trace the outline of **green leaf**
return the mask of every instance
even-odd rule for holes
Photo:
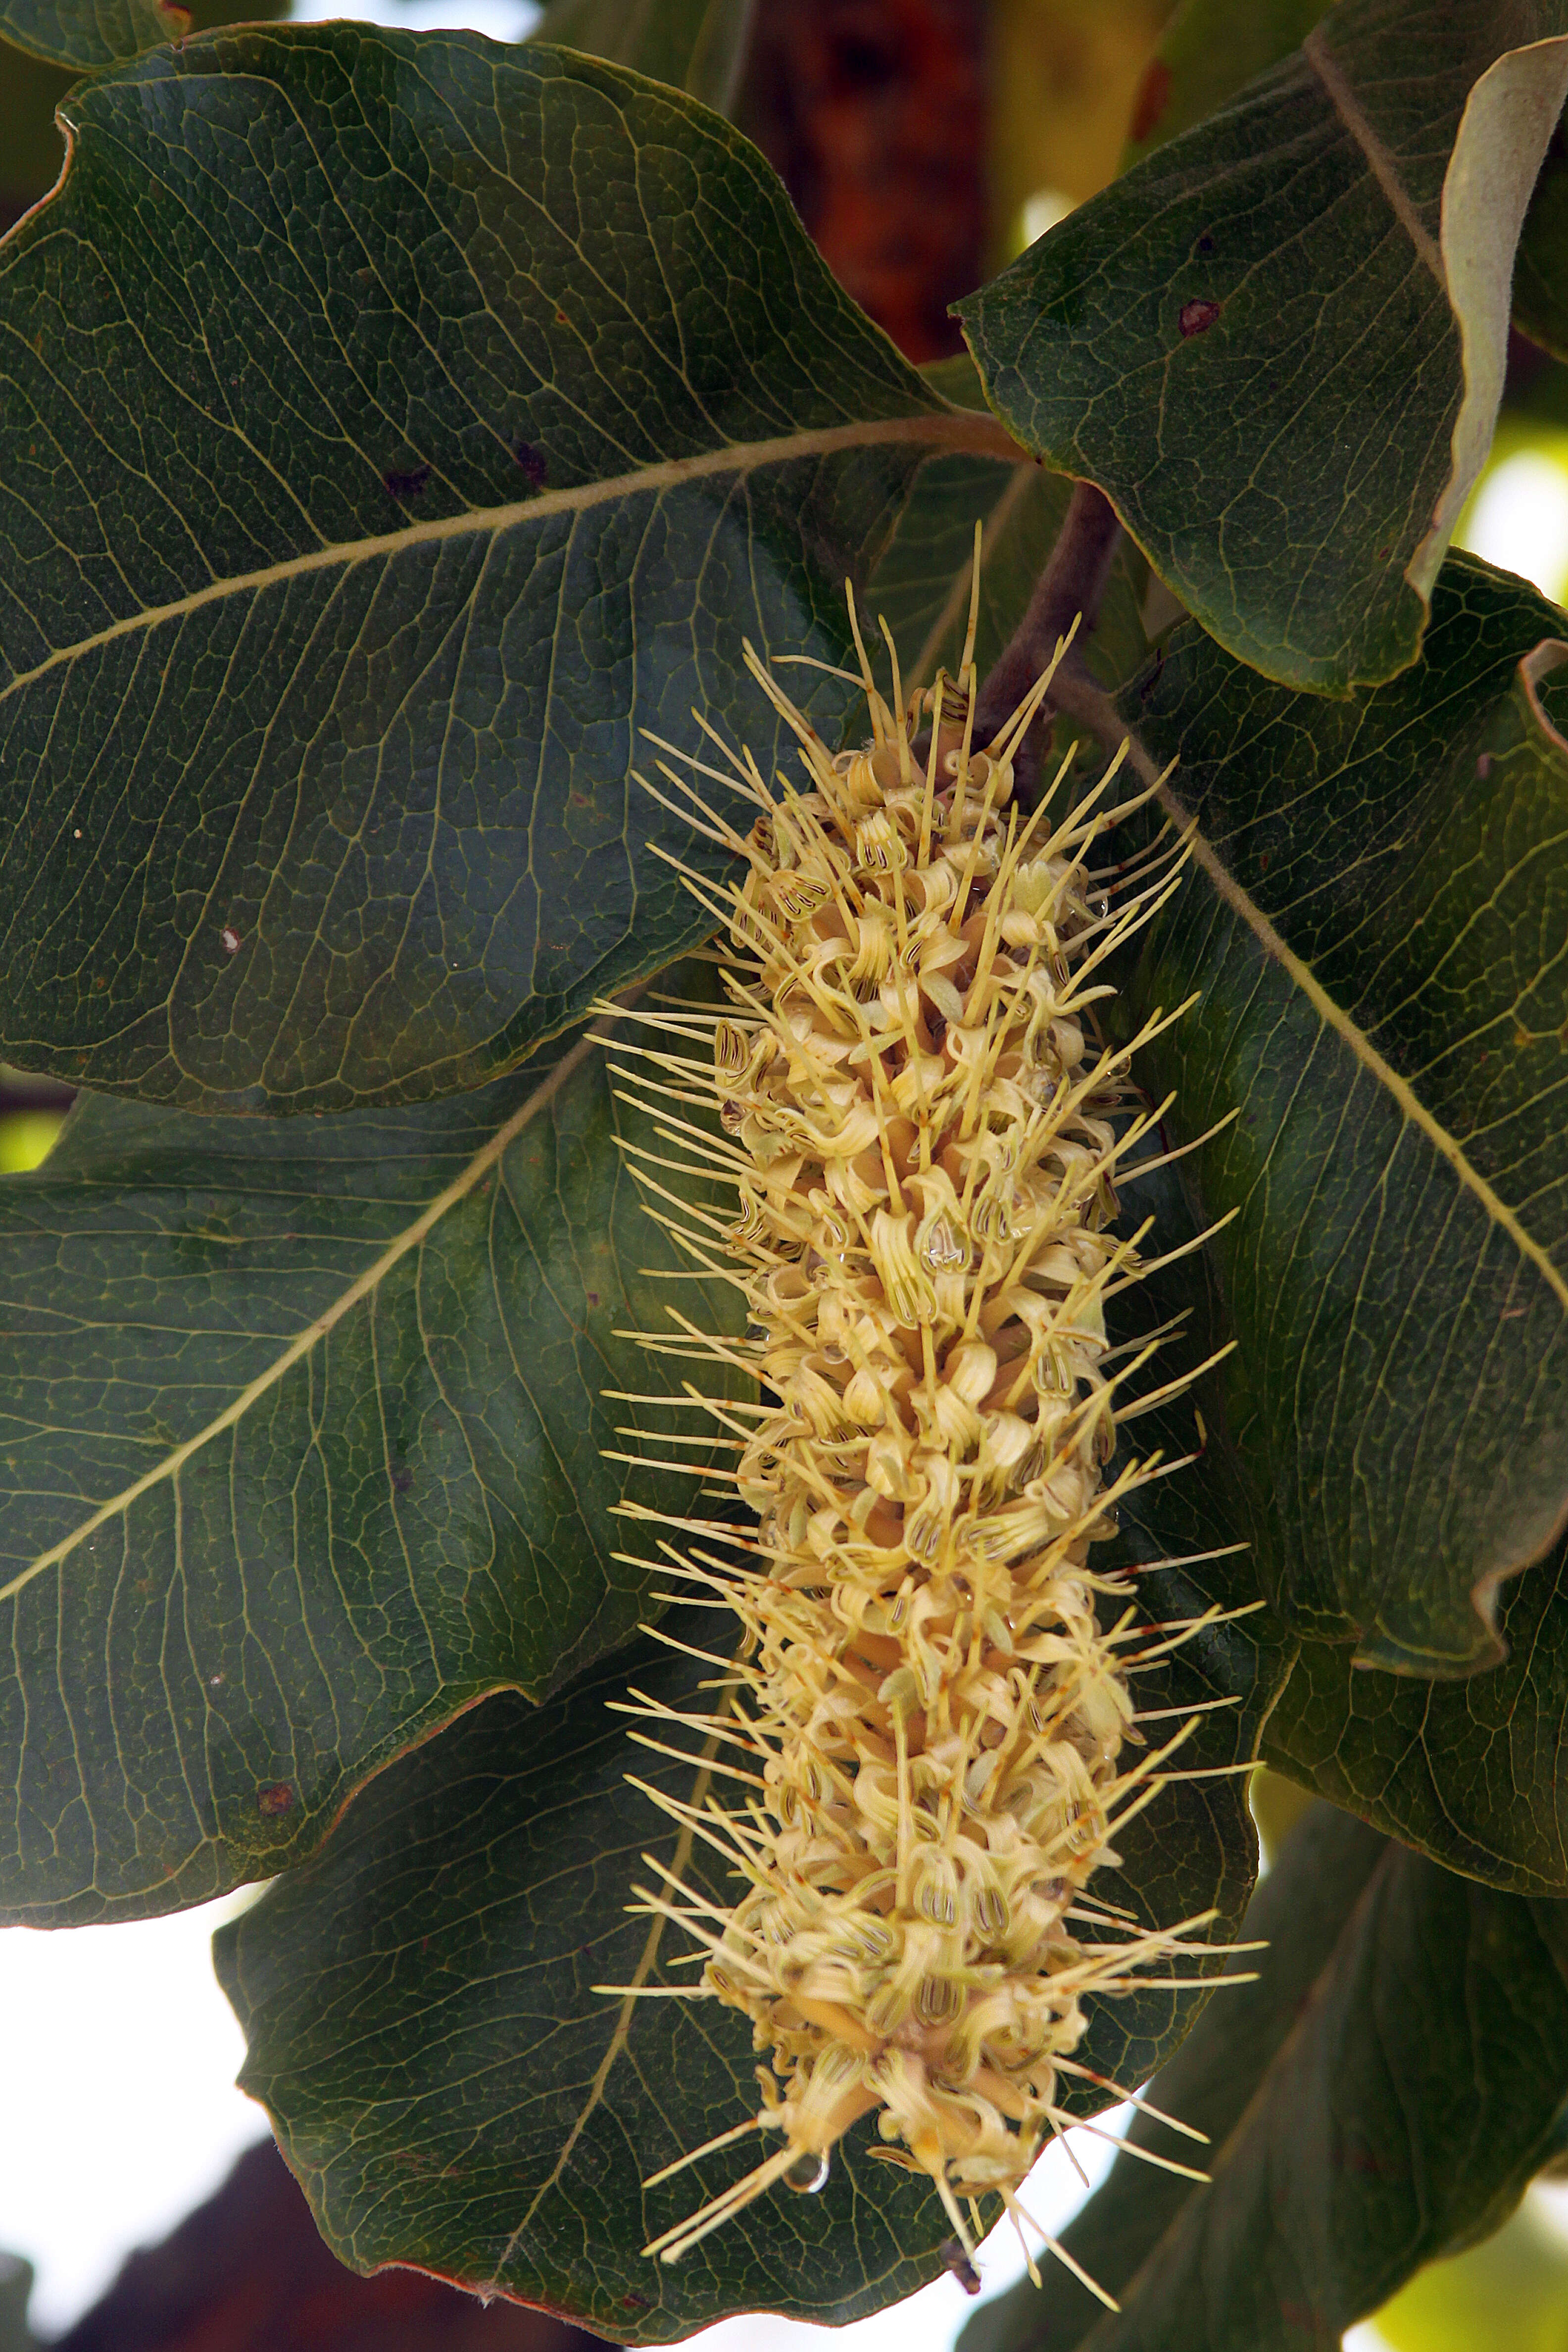
[[[715,115],[623,69],[545,47],[314,24],[194,40],[72,95],[73,162],[61,190],[0,247],[0,772],[6,820],[0,862],[0,1054],[28,1067],[206,1110],[363,1107],[470,1087],[510,1067],[606,992],[661,967],[707,927],[656,847],[714,857],[627,779],[646,726],[687,740],[694,700],[768,764],[784,751],[778,721],[744,672],[742,649],[842,651],[844,574],[865,576],[920,457],[938,448],[1012,451],[995,421],[948,409],[836,286],[762,157]],[[805,671],[802,693],[828,730],[852,698],[841,682]]]
[[[44,61],[85,71],[134,58],[139,52],[182,37],[190,24],[190,11],[167,0],[0,0],[0,40]]]
[[[1561,950],[1568,893],[1568,750],[1549,712],[1562,684],[1555,611],[1523,583],[1457,558],[1437,583],[1425,661],[1391,685],[1341,704],[1292,696],[1237,664],[1190,624],[1176,632],[1127,699],[1152,760],[1183,762],[1163,797],[1171,818],[1197,824],[1191,877],[1147,941],[1128,991],[1128,1017],[1199,999],[1149,1055],[1142,1083],[1176,1097],[1173,1132],[1203,1144],[1185,1163],[1209,1218],[1230,1217],[1211,1247],[1237,1351],[1223,1368],[1224,1430],[1252,1494],[1247,1520],[1263,1591],[1298,1633],[1359,1642],[1359,1661],[1428,1675],[1469,1672],[1502,1655],[1489,1622],[1498,1581],[1543,1553],[1568,1507],[1568,1223],[1564,1216],[1568,978]]]
[[[729,1903],[734,1890],[624,1778],[627,1772],[687,1799],[706,1777],[632,1744],[624,1718],[605,1711],[631,1685],[678,1706],[700,1706],[714,1670],[646,1643],[539,1710],[507,1696],[488,1702],[379,1777],[353,1806],[317,1860],[282,1879],[216,1939],[217,1970],[250,2043],[241,2084],[262,2102],[335,2253],[360,2271],[395,2260],[567,2313],[622,2342],[666,2342],[729,2310],[761,2306],[838,2321],[906,2294],[942,2267],[939,2247],[952,2226],[925,2186],[872,2157],[864,2129],[816,2199],[779,2192],[671,2268],[642,2254],[647,2239],[757,2160],[757,2145],[727,2150],[647,2192],[641,2179],[757,2109],[750,2025],[732,2012],[673,1998],[623,2001],[594,1991],[595,1984],[689,1985],[691,1970],[669,1964],[687,1941],[659,1921],[626,1916],[635,1885],[657,1886],[644,1852]],[[682,1638],[727,1655],[735,1637],[727,1613],[682,1615]]]
[[[1502,1594],[1498,1630],[1510,1655],[1503,1666],[1460,1681],[1428,1682],[1356,1671],[1343,1645],[1303,1642],[1268,1718],[1261,1753],[1272,1769],[1343,1805],[1448,1867],[1519,1894],[1568,1895],[1568,1774],[1563,1751],[1568,1714],[1568,1543],[1559,1542],[1551,1557]]]
[[[1212,2186],[1194,2191],[1129,2288],[1120,2317],[1104,2316],[1086,2341],[1086,2352],[1297,2352],[1301,2344],[1331,2344],[1427,2261],[1491,2231],[1507,2217],[1554,2142],[1555,2121],[1568,2085],[1568,1916],[1559,1903],[1537,1903],[1482,1887],[1391,1845],[1384,1853],[1296,2025],[1212,2165]]]
[[[721,112],[730,113],[744,66],[755,0],[554,0],[548,5],[537,37],[602,57],[681,89]]]
[[[660,1999],[621,2004],[593,1992],[595,1983],[689,1984],[673,1932],[625,1914],[632,1885],[655,1883],[639,1853],[693,1876],[722,1906],[734,1893],[623,1780],[628,1770],[689,1798],[697,1771],[640,1749],[607,1706],[630,1685],[683,1706],[714,1669],[647,1644],[535,1712],[507,1696],[488,1702],[380,1776],[353,1804],[316,1860],[288,1875],[216,1939],[218,1972],[250,2042],[242,2084],[263,2102],[335,2252],[357,2269],[399,2260],[567,2312],[623,2342],[664,2342],[731,2310],[762,2307],[834,2324],[897,2300],[942,2269],[950,2224],[923,2184],[878,2160],[868,2121],[845,2141],[820,2198],[773,2193],[672,2269],[644,2258],[643,2243],[756,2160],[755,2147],[728,2149],[651,2191],[640,2180],[757,2109],[750,2028],[728,2011]],[[1147,1862],[1146,1899],[1227,1896],[1238,1913],[1251,1858],[1222,1885],[1232,1783],[1167,1790],[1123,1849]],[[1184,2028],[1193,2000],[1154,1992],[1100,2009],[1080,2054],[1091,2066],[1147,2068]],[[694,1646],[729,1654],[734,1622],[722,1614],[681,1623]]]
[[[1220,110],[1246,84],[1291,54],[1327,12],[1328,0],[1184,0],[1149,68],[1134,117],[1139,137],[1130,139],[1122,163],[1124,171],[1182,131]],[[1562,117],[1548,148],[1521,233],[1512,277],[1511,320],[1513,326],[1560,360],[1568,357],[1568,130]]]
[[[1394,676],[1416,658],[1435,578],[1463,501],[1485,458],[1501,393],[1512,253],[1541,159],[1568,89],[1568,0],[1451,0],[1436,46],[1420,0],[1346,0],[1315,27],[1300,51],[1255,82],[1224,112],[1173,139],[1074,214],[960,310],[993,406],[1027,447],[1104,488],[1156,570],[1192,614],[1237,657],[1283,682],[1335,695]]]
[[[664,1390],[693,1368],[648,1354],[623,1335],[627,1325],[665,1329],[671,1283],[638,1271],[684,1264],[640,1206],[616,1137],[651,1141],[647,1122],[615,1099],[602,1049],[590,1038],[548,1052],[518,1076],[437,1107],[280,1123],[210,1118],[86,1097],[40,1171],[0,1183],[0,1319],[7,1342],[0,1394],[0,1598],[5,1631],[0,1730],[7,1799],[0,1816],[0,1916],[37,1926],[149,1915],[190,1904],[303,1857],[367,1774],[498,1685],[541,1698],[631,1634],[647,1606],[648,1570],[616,1561],[626,1538],[610,1515],[626,1485],[644,1501],[690,1498],[691,1484],[602,1460],[628,1412],[600,1391]],[[680,1283],[681,1304],[714,1328],[732,1328],[723,1288]]]
[[[1220,1990],[1146,2095],[1151,2105],[1223,2147],[1298,2020],[1386,1846],[1385,1839],[1347,1814],[1320,1804],[1300,1822],[1248,1906],[1242,1937],[1268,1947],[1236,1965],[1258,1975]],[[1061,2235],[1073,2259],[1109,2292],[1120,2296],[1194,2193],[1191,2182],[1125,2154]],[[1026,2352],[1037,2344],[1069,2352],[1103,2317],[1103,2306],[1062,2264],[1042,2260],[1042,2288],[1025,2284],[976,2314],[960,2338],[960,2352]],[[1145,2111],[1136,2115],[1126,2136],[1131,2146],[1200,2166],[1207,2160]]]
[[[1331,0],[1182,0],[1145,74],[1122,163],[1123,171],[1225,107],[1237,93],[1294,51],[1327,12]]]

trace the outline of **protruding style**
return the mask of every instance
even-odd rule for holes
[[[1129,1100],[1128,1066],[1164,1017],[1120,1047],[1097,1042],[1106,960],[1174,887],[1182,844],[1167,840],[1134,874],[1096,874],[1093,845],[1136,802],[1112,805],[1119,761],[1073,805],[1060,805],[1069,761],[1026,822],[1014,808],[1013,755],[1049,685],[1049,670],[993,741],[974,747],[973,610],[960,673],[909,698],[881,695],[856,625],[872,740],[835,755],[748,648],[752,672],[797,739],[805,778],[769,788],[748,752],[677,760],[755,808],[744,837],[675,765],[650,790],[746,864],[733,888],[688,876],[724,935],[726,1011],[672,1004],[647,1015],[666,1035],[623,1069],[664,1139],[639,1167],[652,1211],[679,1234],[695,1266],[740,1283],[751,1319],[743,1344],[712,1339],[682,1318],[648,1343],[720,1356],[756,1375],[758,1404],[690,1400],[735,1465],[721,1475],[757,1517],[754,1534],[684,1519],[658,1549],[687,1593],[729,1605],[743,1634],[713,1713],[679,1716],[634,1696],[634,1711],[708,1743],[734,1797],[689,1806],[647,1792],[728,1864],[742,1890],[728,1913],[675,1877],[643,1895],[708,1953],[700,1990],[751,2017],[773,2154],[648,2250],[672,2261],[774,2184],[820,2188],[840,2136],[872,2112],[889,2158],[931,2178],[968,2258],[977,2200],[996,2192],[1010,2210],[1046,2137],[1066,2125],[1058,2086],[1085,2032],[1085,1995],[1132,1990],[1204,1920],[1150,1934],[1086,1892],[1124,1822],[1155,1790],[1182,1737],[1152,1752],[1139,1733],[1128,1675],[1187,1630],[1139,1624],[1128,1577],[1089,1565],[1121,1496],[1153,1474],[1153,1461],[1115,1456],[1127,1358],[1113,1367],[1105,1301],[1139,1276],[1138,1234],[1118,1237],[1117,1171],[1161,1115]],[[686,1208],[669,1155],[735,1187],[732,1218]]]

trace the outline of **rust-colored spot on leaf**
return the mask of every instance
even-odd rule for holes
[[[1179,314],[1178,324],[1180,332],[1184,339],[1189,339],[1206,332],[1219,318],[1222,305],[1210,298],[1195,298],[1184,303]]]
[[[296,1804],[296,1794],[291,1785],[286,1781],[262,1785],[258,1788],[257,1800],[258,1811],[265,1816],[275,1817],[288,1813]]]
[[[241,935],[230,926],[225,925],[220,931],[220,942],[226,955],[232,957],[237,952],[242,943]]]
[[[1163,58],[1156,57],[1151,62],[1144,74],[1136,97],[1129,134],[1133,144],[1140,144],[1150,136],[1162,118],[1169,99],[1173,79],[1171,68]]]

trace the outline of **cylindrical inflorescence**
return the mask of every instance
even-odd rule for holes
[[[746,754],[724,780],[758,805],[745,838],[704,807],[696,820],[745,856],[746,880],[714,908],[727,931],[724,1012],[677,1007],[656,1016],[675,1049],[639,1056],[639,1090],[697,1166],[735,1184],[737,1213],[687,1236],[695,1255],[741,1282],[751,1324],[739,1349],[685,1328],[690,1346],[746,1362],[761,1384],[755,1412],[704,1408],[732,1431],[738,1495],[758,1520],[740,1574],[715,1553],[664,1547],[672,1565],[742,1620],[734,1691],[710,1728],[752,1764],[742,1801],[700,1811],[742,1883],[727,1920],[675,1882],[650,1898],[709,1946],[703,1989],[752,2019],[775,2155],[655,2246],[671,2259],[775,2180],[815,2187],[840,2135],[873,2111],[888,2155],[932,2178],[967,2243],[956,2200],[1015,2194],[1060,2113],[1058,2078],[1085,2032],[1085,1994],[1125,1989],[1194,1922],[1149,1936],[1084,1895],[1124,1814],[1151,1790],[1166,1751],[1124,1769],[1128,1743],[1142,1748],[1128,1688],[1129,1584],[1089,1565],[1120,1496],[1151,1471],[1134,1460],[1108,1486],[1119,1398],[1105,1331],[1107,1295],[1137,1277],[1136,1238],[1118,1238],[1114,1169],[1152,1123],[1124,1102],[1131,1054],[1095,1042],[1104,960],[1170,885],[1169,856],[1115,892],[1090,867],[1110,777],[1074,808],[1015,811],[1012,756],[1043,689],[984,751],[970,742],[975,679],[967,658],[957,680],[885,702],[865,666],[872,740],[835,755],[759,665],[753,667],[798,739],[806,779],[769,791]],[[717,1105],[721,1142],[674,1106]]]

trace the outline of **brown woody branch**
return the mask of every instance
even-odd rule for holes
[[[1051,690],[1014,759],[1021,805],[1032,805],[1051,710],[1088,717],[1081,708],[1086,688],[1101,702],[1082,658],[1082,645],[1096,625],[1122,530],[1109,499],[1091,483],[1079,482],[1074,488],[1061,530],[1020,625],[988,675],[980,692],[973,731],[976,743],[988,742],[1021,704],[1077,618],[1078,635],[1063,658]]]

